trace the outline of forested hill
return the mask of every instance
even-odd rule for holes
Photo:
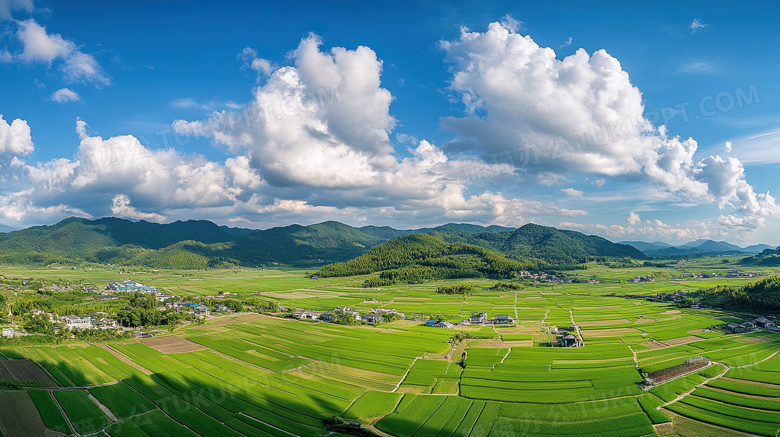
[[[224,243],[232,241],[235,237],[228,231],[209,221],[179,221],[168,224],[159,224],[142,221],[136,222],[114,218],[105,218],[92,221],[81,218],[70,218],[50,226],[39,226],[7,233],[0,233],[0,262],[27,264],[42,264],[56,262],[78,262],[82,261],[109,262],[114,255],[119,254],[129,257],[166,248],[186,240],[206,244]]]
[[[367,226],[359,228],[332,221],[307,226],[293,225],[261,230],[222,227],[208,221],[179,221],[168,224],[161,224],[112,218],[96,219],[70,218],[50,226],[41,226],[0,234],[0,263],[38,264],[92,262],[108,264],[133,265],[162,268],[199,268],[234,265],[254,266],[273,262],[310,264],[318,262],[326,263],[350,260],[365,253],[370,249],[395,237],[427,233],[450,243],[466,243],[504,253],[517,260],[536,258],[557,264],[574,264],[598,257],[621,257],[643,258],[642,253],[629,246],[615,244],[599,237],[534,225],[526,225],[518,229],[495,226],[485,227],[467,224],[448,224],[434,228],[399,230],[388,227]]]
[[[520,261],[511,259],[502,253],[471,244],[459,242],[448,243],[441,239],[427,234],[413,234],[407,236],[397,237],[371,249],[366,253],[349,261],[331,264],[323,267],[316,273],[320,276],[325,277],[361,275],[382,272],[379,280],[368,285],[385,285],[401,281],[416,282],[439,279],[479,277],[504,278],[520,270],[538,269],[542,263],[537,260],[528,260]]]
[[[748,257],[744,258],[739,263],[743,265],[764,266],[780,266],[780,247],[776,249],[765,249],[760,253],[753,256]]]
[[[780,275],[776,275],[753,281],[742,287],[722,286],[696,291],[689,294],[689,299],[709,305],[733,309],[740,309],[756,311],[766,311],[775,312],[780,311]]]
[[[631,246],[622,244],[617,244],[598,236],[586,235],[576,231],[564,230],[532,224],[527,224],[519,228],[501,232],[468,234],[453,232],[440,233],[434,230],[429,233],[450,242],[457,241],[473,244],[505,253],[517,259],[534,258],[557,264],[576,264],[603,257],[644,259],[647,257],[642,252]]]

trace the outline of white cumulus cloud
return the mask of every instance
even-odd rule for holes
[[[128,196],[123,194],[115,196],[112,202],[112,206],[111,211],[114,216],[157,222],[164,222],[165,217],[156,213],[145,213],[138,210],[130,205],[130,200]]]
[[[55,61],[61,61],[59,68],[63,73],[66,82],[90,82],[100,85],[109,85],[110,81],[94,57],[88,54],[83,53],[75,43],[66,39],[59,34],[49,34],[44,26],[39,25],[33,18],[22,21],[17,21],[18,27],[16,34],[17,38],[23,45],[23,51],[16,57],[23,62],[41,62],[50,65]]]
[[[31,136],[31,131],[29,125],[25,120],[17,119],[13,120],[10,124],[2,118],[4,116],[0,113],[0,154],[25,155],[32,153],[34,150],[34,145]]]
[[[583,174],[647,181],[675,196],[699,203],[715,202],[723,208],[733,207],[740,214],[764,216],[778,214],[773,198],[768,194],[756,195],[746,180],[740,163],[733,158],[725,159],[715,156],[696,161],[697,141],[669,135],[665,126],[654,127],[645,117],[641,93],[617,60],[603,49],[590,55],[582,49],[560,60],[553,49],[539,46],[528,36],[524,36],[497,22],[490,24],[486,32],[474,32],[464,29],[459,39],[442,43],[452,70],[451,90],[461,97],[467,116],[444,118],[442,125],[458,134],[457,138],[444,146],[445,151],[480,154],[487,157],[500,153],[514,153],[517,174],[538,174],[540,182],[556,180],[549,175]]]
[[[63,88],[54,92],[51,96],[51,100],[58,103],[72,102],[81,101],[80,96],[74,91],[68,88]]]

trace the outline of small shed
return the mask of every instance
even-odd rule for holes
[[[732,322],[731,322],[726,325],[726,328],[729,332],[734,333],[743,333],[747,332],[747,329],[742,325]]]

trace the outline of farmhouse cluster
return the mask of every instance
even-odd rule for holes
[[[470,319],[465,319],[457,323],[453,323],[445,321],[429,320],[424,321],[426,326],[451,329],[457,326],[468,326],[473,324],[494,325],[509,325],[515,323],[515,319],[507,315],[499,315],[492,319],[489,319],[487,313],[479,312],[471,313]]]
[[[681,303],[686,296],[687,296],[689,292],[685,290],[679,290],[672,293],[661,292],[651,295],[636,295],[632,294],[622,295],[627,299],[638,299],[645,300],[653,302],[664,302]]]
[[[336,323],[346,318],[359,322],[361,321],[371,325],[374,325],[381,322],[391,314],[393,319],[406,319],[405,314],[394,309],[372,308],[371,314],[362,315],[357,311],[345,306],[346,307],[338,307],[333,310],[325,312],[321,312],[309,310],[296,310],[291,313],[292,317],[299,320],[321,321],[331,323]]]
[[[678,278],[704,279],[725,278],[753,278],[759,275],[757,272],[746,272],[738,270],[734,270],[724,273],[709,273],[687,274],[680,274]],[[672,278],[675,278],[676,276],[672,274]]]
[[[726,330],[731,333],[744,333],[758,331],[762,330],[770,332],[780,332],[780,329],[777,325],[774,316],[761,316],[751,321],[740,323],[731,322],[723,325]]]

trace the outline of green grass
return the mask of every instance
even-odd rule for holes
[[[93,433],[101,430],[111,424],[111,420],[105,415],[95,403],[90,400],[86,392],[82,390],[70,390],[66,391],[54,391],[55,397],[73,425],[76,431],[82,434]]]
[[[392,393],[371,391],[364,394],[354,402],[344,416],[349,419],[359,419],[372,418],[384,416],[392,412],[395,408],[403,393]]]
[[[70,433],[71,431],[66,419],[62,414],[55,401],[52,397],[51,392],[44,390],[29,390],[28,393],[30,397],[33,401],[40,414],[43,421],[47,428],[64,433]]]
[[[99,401],[108,408],[117,418],[122,419],[135,415],[151,411],[157,408],[152,402],[122,382],[116,384],[97,387],[89,389],[90,393]]]
[[[724,370],[724,366],[720,364],[713,364],[702,370],[697,373],[706,378],[712,378],[717,376],[721,374]]]
[[[658,424],[670,422],[672,420],[657,408],[665,403],[660,399],[650,393],[637,397],[637,400],[642,409],[653,424]]]
[[[665,407],[676,413],[689,418],[703,422],[736,430],[766,436],[775,436],[779,430],[778,426],[774,425],[731,416],[711,411],[705,410],[683,403],[676,403]]]

